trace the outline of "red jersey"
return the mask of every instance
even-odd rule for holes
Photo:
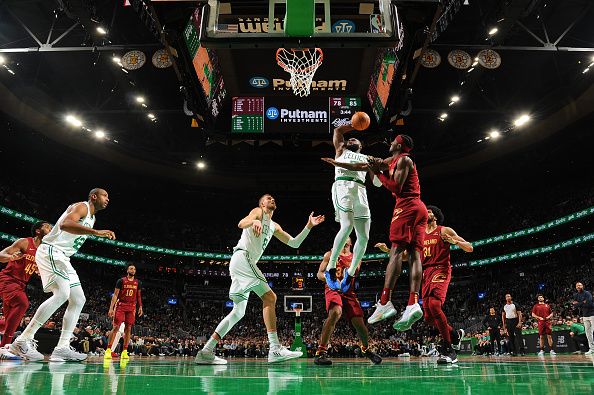
[[[129,280],[126,275],[125,277],[119,279],[116,284],[116,288],[120,290],[118,296],[118,305],[122,304],[129,305],[138,305],[142,306],[141,297],[140,284],[138,279]]]
[[[27,249],[20,259],[8,262],[7,266],[0,272],[0,281],[8,281],[16,283],[24,290],[32,275],[38,269],[35,261],[35,257],[37,249],[32,237],[27,238],[28,244]]]
[[[552,312],[552,310],[548,304],[544,303],[542,304],[538,303],[533,306],[532,313],[538,316],[538,317],[545,318],[549,316]]]
[[[425,235],[423,246],[423,267],[436,266],[450,266],[450,243],[445,242],[441,236],[442,226],[437,226],[433,232]]]
[[[413,162],[413,168],[409,173],[402,186],[399,192],[395,190],[392,191],[396,198],[397,202],[401,200],[408,199],[419,199],[421,194],[418,173],[416,169],[416,166]],[[410,155],[407,153],[401,153],[395,157],[392,161],[389,166],[389,177],[392,181],[394,178],[394,174],[396,170],[397,164],[400,158]]]
[[[336,266],[336,276],[339,281],[341,281],[344,277],[344,271],[348,269],[351,265],[351,264],[353,257],[353,253],[351,253],[347,255],[339,255]],[[360,267],[357,270],[356,275],[359,273]],[[349,291],[353,290],[352,285],[350,289],[349,287]],[[326,284],[326,289],[329,289],[327,285]]]

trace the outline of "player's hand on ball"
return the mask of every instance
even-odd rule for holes
[[[387,247],[386,243],[383,243],[379,242],[381,243],[377,243],[373,246],[376,248],[379,248],[382,252],[386,253],[390,251],[391,250]]]
[[[115,233],[113,231],[109,230],[98,230],[97,232],[96,230],[95,236],[109,238],[107,239],[114,240],[116,239]]]
[[[311,228],[320,224],[325,221],[325,216],[323,215],[319,215],[314,217],[314,212],[312,212],[309,217],[307,227]]]
[[[261,235],[262,231],[262,224],[260,220],[253,220],[252,226],[253,230],[255,236],[258,237]]]

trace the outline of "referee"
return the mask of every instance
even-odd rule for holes
[[[522,333],[523,316],[520,307],[514,303],[510,294],[505,294],[506,303],[503,308],[502,315],[502,320],[504,329],[509,338],[511,354],[513,356],[517,355],[519,350],[523,356],[524,352]]]
[[[501,340],[500,330],[502,326],[501,318],[497,315],[494,307],[489,308],[489,314],[485,316],[482,323],[486,329],[488,329],[492,347],[492,353],[496,355],[500,354]]]

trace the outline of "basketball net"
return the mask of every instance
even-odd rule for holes
[[[294,308],[294,311],[296,315],[296,317],[300,317],[300,315],[303,310],[302,308]]]
[[[323,59],[323,53],[322,49],[318,48],[291,49],[279,48],[276,53],[276,57],[278,65],[291,75],[290,82],[293,91],[296,96],[304,97],[309,95],[313,77],[316,71],[322,63]]]

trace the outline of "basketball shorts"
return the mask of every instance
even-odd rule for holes
[[[538,321],[538,332],[540,336],[547,335],[552,335],[552,324],[550,320],[546,320],[542,321]]]
[[[393,214],[390,226],[390,240],[393,245],[407,248],[412,247],[422,252],[428,217],[426,206],[420,199],[411,199],[409,200],[397,201]]]
[[[129,326],[134,325],[135,321],[136,309],[136,305],[130,305],[120,304],[115,308],[114,318],[113,322],[116,327],[122,324],[120,323],[124,323]]]
[[[422,299],[429,297],[433,297],[440,300],[442,304],[445,302],[448,288],[451,280],[451,266],[444,266],[440,265],[438,266],[431,266],[424,268],[423,272],[422,287]]]
[[[333,183],[332,190],[332,196],[335,213],[335,218],[336,222],[339,222],[339,212],[352,212],[354,219],[363,219],[370,218],[370,211],[365,186],[354,181],[342,180],[338,180]]]
[[[72,288],[81,285],[77,272],[72,266],[69,258],[61,251],[50,245],[42,243],[37,250],[35,258],[42,282],[44,292],[51,292],[52,285],[56,284],[61,288]]]
[[[355,292],[348,292],[344,294],[338,292],[330,289],[326,287],[325,293],[326,309],[328,312],[330,309],[332,304],[335,304],[341,307],[344,315],[349,321],[353,318],[358,317],[363,317],[364,315],[363,311],[357,298]]]
[[[260,297],[271,290],[266,279],[260,269],[256,266],[256,262],[251,259],[249,253],[244,250],[236,250],[233,254],[230,261],[229,268],[231,280],[231,285],[229,293],[230,299],[235,302],[239,302],[244,300],[248,300],[251,292],[255,292]]]

